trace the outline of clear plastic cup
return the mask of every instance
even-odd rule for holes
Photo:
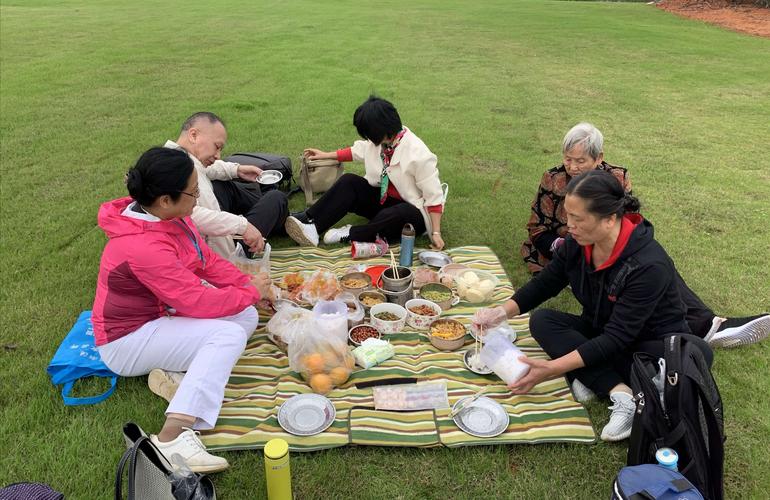
[[[481,361],[508,385],[514,383],[527,374],[530,368],[527,364],[519,360],[519,357],[524,356],[521,350],[510,341],[506,335],[497,333],[485,335],[485,343],[480,353]]]
[[[321,300],[317,302],[313,308],[313,316],[318,327],[324,334],[340,338],[343,342],[347,343],[348,333],[348,309],[346,303],[340,300],[326,301]]]

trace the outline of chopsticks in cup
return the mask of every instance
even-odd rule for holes
[[[400,279],[399,276],[398,270],[395,259],[392,249],[390,250],[391,264],[394,275],[394,279]]]

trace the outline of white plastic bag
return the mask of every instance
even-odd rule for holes
[[[269,321],[266,326],[269,339],[285,350],[285,346],[291,345],[296,335],[306,330],[300,326],[304,323],[308,323],[313,324],[312,312],[298,307],[290,306],[286,306],[279,309]]]
[[[292,370],[300,373],[309,384],[313,391],[320,394],[326,394],[334,387],[344,384],[348,379],[352,370],[355,365],[355,361],[347,346],[347,342],[333,335],[325,335],[319,328],[315,320],[301,322],[288,349],[289,362]]]

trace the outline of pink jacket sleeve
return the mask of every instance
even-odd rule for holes
[[[229,285],[223,286],[224,282],[214,283],[218,288],[207,287],[201,283],[201,278],[186,267],[177,256],[176,250],[170,242],[157,240],[150,243],[145,251],[132,256],[129,262],[132,271],[138,280],[144,285],[161,301],[174,309],[182,316],[201,318],[215,318],[233,315],[254,304],[261,298],[255,287],[248,283],[248,278],[244,275],[236,281],[231,281]],[[215,281],[233,271],[238,271],[234,268],[229,271],[215,260],[213,277]],[[207,246],[201,246],[206,249],[207,267],[211,265],[210,254],[214,254]]]

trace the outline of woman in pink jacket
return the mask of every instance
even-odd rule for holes
[[[233,366],[243,351],[247,340],[258,324],[258,314],[253,305],[269,291],[270,281],[267,275],[249,277],[212,251],[202,239],[190,218],[199,193],[197,176],[191,159],[185,152],[164,148],[153,148],[144,153],[128,174],[126,181],[130,197],[107,202],[99,209],[98,222],[109,238],[102,255],[93,311],[95,340],[105,365],[121,376],[137,376],[150,373],[150,388],[170,402],[162,430],[150,438],[168,458],[178,452],[193,470],[199,472],[213,472],[225,469],[229,465],[225,459],[208,454],[194,429],[213,428],[219,413],[226,384]]]

